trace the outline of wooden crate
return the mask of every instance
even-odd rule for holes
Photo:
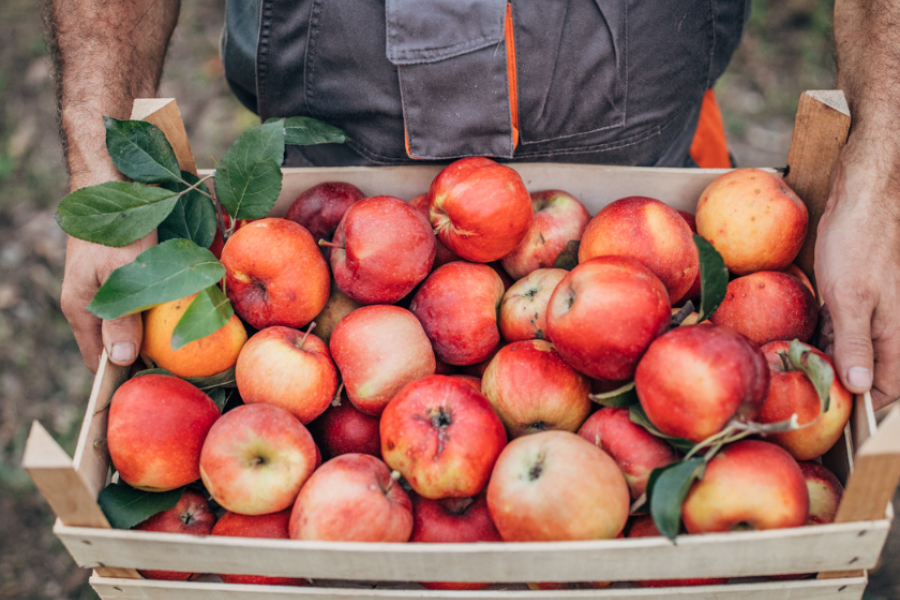
[[[115,389],[127,378],[127,370],[108,363],[104,355],[92,391],[74,458],[70,459],[37,422],[33,424],[23,463],[59,518],[53,529],[80,567],[96,569],[90,583],[103,599],[186,600],[272,598],[383,599],[387,598],[534,599],[661,599],[796,600],[861,599],[867,580],[865,570],[875,566],[891,525],[890,499],[900,477],[900,410],[896,409],[877,428],[869,395],[857,397],[850,423],[838,444],[822,459],[847,486],[835,524],[771,531],[679,536],[675,545],[661,537],[579,542],[476,544],[407,544],[311,542],[220,537],[202,537],[111,529],[95,500],[110,477],[110,460],[104,444],[108,404]],[[605,167],[561,164],[514,164],[529,189],[563,188],[582,200],[592,213],[619,197],[641,194],[656,197],[679,209],[692,211],[703,188],[723,171]],[[812,235],[824,204],[826,185],[824,178],[846,138],[849,122],[841,98],[833,93],[807,93],[802,100],[786,178],[810,206]],[[300,192],[321,181],[336,180],[351,182],[370,194],[391,194],[408,199],[425,191],[440,167],[415,167],[285,169],[283,192],[272,214],[280,215]],[[213,573],[248,573],[311,578],[313,587],[227,585],[210,576],[190,583],[140,580],[137,568]],[[188,147],[174,102],[145,103],[135,114],[157,123],[178,146]],[[728,585],[679,588],[633,589],[625,582],[679,577],[732,577]],[[613,581],[611,588],[600,590],[531,591],[522,583],[536,581]],[[477,592],[425,591],[411,581],[501,581]],[[771,582],[762,575],[818,572],[818,578]],[[811,262],[810,239],[802,259],[808,272]]]

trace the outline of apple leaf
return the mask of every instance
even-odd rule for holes
[[[693,234],[693,238],[698,250],[700,265],[701,291],[701,299],[698,323],[709,318],[719,306],[726,296],[728,280],[728,271],[721,256],[712,244],[697,234]]]
[[[704,458],[694,458],[689,460],[680,462],[670,465],[661,472],[655,481],[652,491],[648,492],[648,499],[650,506],[650,511],[655,524],[662,535],[674,542],[680,530],[682,505],[694,481],[702,478],[706,464]]]
[[[120,120],[107,116],[103,117],[106,133],[106,142],[107,150],[115,165],[123,174],[137,182],[148,183],[176,183],[180,181],[181,174],[175,153],[161,130],[150,122],[131,120]]]
[[[55,217],[61,228],[67,233],[78,239],[115,247],[125,246],[149,234],[171,213],[178,200],[177,193],[159,187],[149,187],[135,182],[108,182],[79,189],[65,196],[59,204]]]
[[[632,506],[631,513],[634,514],[649,514],[650,510],[650,500],[657,480],[664,471],[677,465],[679,461],[677,461],[664,466],[655,468],[651,471],[643,496],[643,502],[639,507]],[[637,500],[640,501],[641,497]]]
[[[168,370],[162,368],[156,367],[152,367],[137,372],[131,377],[133,378],[146,375],[159,375],[176,376]]]
[[[790,344],[788,352],[789,358],[794,368],[804,372],[812,383],[818,394],[821,404],[821,412],[828,412],[830,405],[830,390],[834,380],[834,371],[830,364],[824,359],[813,351],[813,348],[795,339]]]
[[[100,493],[97,501],[107,519],[114,528],[123,529],[129,529],[158,513],[173,508],[181,498],[184,488],[180,488],[165,492],[149,492],[133,488],[121,482],[106,487]]]
[[[635,385],[633,381],[608,392],[596,394],[590,394],[589,398],[593,401],[605,407],[629,407],[638,403],[637,395],[634,389]]]
[[[285,119],[270,118],[265,123],[283,122],[285,144],[294,145],[311,145],[325,143],[344,143],[347,139],[345,133],[340,129],[318,120],[310,117],[298,116]]]
[[[211,390],[208,394],[209,396],[218,407],[220,412],[224,412],[224,410],[229,394],[225,389],[221,388],[216,388]]]
[[[107,320],[138,312],[155,305],[185,297],[204,289],[220,281],[225,274],[225,268],[211,252],[186,239],[171,239],[142,252],[133,262],[116,269],[99,289],[87,309],[102,319]]]
[[[236,388],[235,366],[219,373],[205,377],[189,377],[183,378],[203,391],[208,392],[217,388]]]
[[[226,295],[217,284],[213,284],[197,294],[183,314],[174,328],[170,344],[173,350],[177,350],[191,342],[208,336],[227,324],[234,314],[232,306]]]
[[[573,269],[578,265],[578,254],[580,246],[580,240],[571,240],[567,242],[566,247],[557,257],[554,263],[554,268],[559,268],[571,271]]]
[[[206,195],[209,191],[205,183],[201,183],[198,189],[187,191],[188,186],[180,182],[176,184],[168,184],[164,186],[175,192],[185,192],[178,199],[172,211],[158,227],[158,234],[160,242],[176,238],[190,239],[203,248],[209,248],[213,241],[217,228],[216,210],[211,200]],[[196,185],[199,180],[194,174],[184,171],[181,176],[191,185]]]
[[[685,439],[667,435],[657,429],[648,418],[641,405],[639,403],[629,406],[629,415],[631,422],[641,426],[654,436],[664,440],[676,449],[682,452],[688,452],[695,445],[690,441]]]
[[[218,199],[233,219],[255,219],[267,216],[277,199],[282,187],[282,177],[281,166],[284,156],[285,134],[283,123],[279,120],[258,126],[243,133],[231,146],[223,157],[216,170],[215,187]]]

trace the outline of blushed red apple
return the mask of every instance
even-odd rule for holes
[[[291,510],[287,509],[279,512],[260,515],[243,515],[232,512],[226,512],[216,523],[212,530],[211,535],[235,537],[277,539],[289,539],[288,529]],[[298,586],[307,586],[306,580],[301,578],[251,575],[228,574],[220,574],[222,581],[227,584],[279,585]]]
[[[328,459],[342,454],[355,453],[369,454],[381,458],[379,419],[359,411],[347,398],[346,393],[342,393],[340,403],[331,405],[325,412],[309,425],[309,430]]]
[[[568,275],[568,271],[554,268],[548,269],[538,268],[520,279],[506,291],[500,305],[499,328],[504,339],[511,342],[530,339],[546,339],[546,314],[550,298],[557,285]]]

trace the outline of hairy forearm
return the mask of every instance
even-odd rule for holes
[[[138,97],[154,97],[160,80],[167,46],[178,17],[181,0],[45,0],[44,12],[56,73],[60,130],[72,187],[93,184],[116,176],[116,171],[105,152],[105,132],[101,116],[128,118],[133,100]]]

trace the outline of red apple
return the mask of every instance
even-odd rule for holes
[[[417,209],[401,199],[389,196],[376,196],[359,201],[348,209],[335,232],[331,256],[331,264],[335,282],[344,294],[362,304],[391,304],[400,300],[412,291],[431,271],[435,253],[435,239],[428,221]]]
[[[831,523],[835,520],[843,493],[843,487],[837,477],[829,470],[821,464],[810,461],[804,461],[798,463],[807,485],[810,501],[810,506],[806,524],[811,525]]]
[[[491,403],[504,425],[511,439],[545,430],[562,430],[575,432],[591,412],[592,405],[589,397],[590,387],[589,379],[571,367],[560,357],[553,344],[543,340],[527,340],[512,343],[502,348],[487,367],[482,380],[482,391]]]
[[[486,398],[468,383],[448,376],[434,375],[407,384],[393,399],[382,414],[380,426],[383,458],[390,467],[400,472],[409,484],[418,494],[430,499],[474,496],[486,486],[495,461],[506,442],[506,434],[502,424]]]
[[[203,536],[209,535],[213,528],[216,518],[205,498],[196,491],[186,489],[177,503],[173,508],[157,513],[146,520],[133,527],[133,530],[143,531],[188,534]],[[146,579],[162,580],[185,581],[195,574],[187,572],[138,569],[140,575]]]
[[[554,343],[560,355],[572,366],[590,377],[618,381],[631,378],[639,360],[653,340],[667,329],[671,319],[669,298],[664,285],[649,269],[631,258],[609,256],[595,258],[579,264],[558,284],[551,297],[547,312],[547,339]]]
[[[379,427],[379,419],[359,411],[343,393],[339,404],[332,404],[323,414],[310,424],[309,428],[314,438],[323,449],[328,458],[350,453],[359,453],[368,454],[380,458],[381,454]]]
[[[721,175],[702,192],[696,211],[697,232],[712,243],[722,256],[728,269],[739,276],[759,271],[784,269],[794,260],[807,236],[808,214],[806,206],[778,175],[757,169],[737,169]]]
[[[713,323],[726,326],[746,336],[759,345],[763,345],[773,341],[797,339],[807,343],[815,329],[818,312],[815,297],[799,279],[788,274],[775,271],[761,271],[734,279],[728,283],[726,297],[710,318]]]
[[[265,404],[252,404],[237,407],[223,415],[212,428],[203,446],[200,461],[200,472],[204,484],[214,499],[227,510],[249,515],[257,515],[280,511],[291,506],[303,484],[314,470],[317,450],[311,435],[299,420],[282,408]]]
[[[584,262],[594,257],[614,255],[633,258],[653,272],[663,283],[673,304],[679,302],[690,290],[699,272],[699,256],[689,227],[679,212],[656,199],[639,196],[632,196],[615,201],[602,209],[590,222],[584,232],[579,249],[579,261]]]
[[[756,417],[768,391],[769,370],[760,349],[745,337],[727,328],[709,324],[679,327],[663,335],[652,343],[636,369],[635,386],[641,405],[652,423],[664,434],[699,442],[718,432],[732,419],[748,421]]]
[[[235,373],[236,386],[245,404],[265,403],[278,406],[290,412],[303,423],[307,424],[324,412],[334,398],[338,384],[338,374],[327,345],[315,335],[287,327],[273,326],[259,331],[248,340],[238,357]]]
[[[112,462],[121,480],[135,488],[151,491],[167,491],[186,485],[200,478],[200,460],[201,450],[208,433],[221,414],[215,403],[203,392],[188,382],[171,376],[151,374],[137,377],[124,382],[115,392],[110,403],[106,441]]]
[[[410,304],[410,310],[420,321],[437,357],[452,365],[471,365],[481,362],[499,345],[500,337],[497,321],[498,308],[504,293],[503,283],[490,266],[457,261],[443,266],[433,272],[424,282]]]
[[[786,341],[770,342],[762,347],[770,370],[770,381],[769,392],[756,420],[761,423],[773,423],[788,420],[795,413],[802,428],[791,431],[771,434],[766,438],[785,449],[798,461],[806,461],[820,456],[829,450],[840,437],[849,418],[853,405],[853,394],[844,387],[836,375],[829,391],[830,402],[828,411],[821,414],[821,403],[815,388],[806,374],[794,367],[788,358],[790,343]],[[832,358],[808,346],[810,351],[834,368]]]
[[[428,193],[430,221],[441,241],[452,251],[464,259],[484,263],[500,259],[515,249],[522,241],[532,220],[533,210],[530,196],[520,176],[511,168],[482,157],[468,157],[451,163],[433,180]]]
[[[683,298],[684,301],[699,298],[701,291],[701,282],[699,268],[698,269],[697,274],[691,287]],[[696,222],[695,216],[691,213],[679,210],[678,212],[688,225],[692,233],[697,233]]]
[[[410,500],[395,476],[381,460],[366,454],[344,454],[326,462],[309,479],[300,492],[291,514],[290,535],[291,539],[308,540],[374,542],[407,542],[412,532],[413,518]]]
[[[707,465],[702,479],[693,485],[682,507],[682,518],[688,532],[693,534],[737,530],[761,530],[804,526],[809,510],[809,496],[804,478],[797,463],[786,451],[771,443],[754,440],[745,440],[724,447]]]
[[[438,239],[436,239],[435,257],[432,270],[436,269],[447,263],[462,260],[459,256],[450,250]],[[430,222],[429,212],[428,196],[427,194],[421,194],[413,198],[409,203],[416,207]]]
[[[221,229],[217,227],[213,241],[208,249],[215,255],[217,259],[221,259],[221,254],[224,247],[224,241]],[[240,219],[235,222],[234,232],[246,225],[256,220],[257,219]],[[224,227],[229,227],[231,223],[231,219],[227,212],[222,214]]]
[[[436,364],[432,346],[421,324],[414,314],[402,308],[389,305],[362,306],[342,320],[334,330],[331,341],[332,354],[340,372],[350,401],[362,412],[375,416],[381,414],[387,404],[404,385],[419,378],[434,374]]]
[[[559,254],[565,249],[568,242],[574,240],[581,240],[590,218],[589,212],[579,201],[566,192],[559,190],[544,190],[530,194],[534,212],[533,219],[521,243],[510,253],[502,259],[502,265],[512,278],[518,280],[539,268],[552,268]]]
[[[288,530],[290,515],[290,509],[263,515],[243,515],[227,511],[216,523],[212,530],[212,535],[252,538],[283,539],[289,539]],[[250,575],[219,574],[225,584],[233,584],[278,585],[301,586],[307,585],[306,580],[299,578]]]
[[[458,379],[470,385],[477,391],[481,393],[482,391],[481,385],[482,379],[478,377],[472,375],[462,374],[452,374],[451,377]]]
[[[815,296],[816,292],[809,278],[803,270],[795,264],[793,263],[781,271],[800,280],[811,293]]]
[[[358,188],[351,184],[343,182],[324,182],[311,187],[299,195],[290,206],[284,217],[301,225],[308,230],[316,241],[324,239],[330,242],[339,223],[348,209],[355,203],[365,198],[365,194]]]
[[[499,326],[502,337],[510,342],[531,339],[546,339],[546,313],[550,298],[557,285],[568,275],[568,271],[554,268],[550,269],[539,268],[529,273],[510,287],[504,295],[500,307]]]
[[[650,434],[647,430],[631,421],[628,408],[604,407],[590,416],[577,432],[580,436],[601,448],[613,458],[622,471],[629,488],[632,501],[637,500],[645,491],[648,480],[653,469],[665,466],[677,460],[678,456],[674,449],[661,439]]]
[[[221,262],[226,268],[226,292],[239,316],[256,329],[277,325],[299,328],[307,324],[324,308],[329,296],[330,276],[328,268],[315,241],[306,229],[294,222],[283,219],[262,219],[249,224],[234,233],[228,240],[222,252]]]
[[[561,431],[546,431],[512,440],[500,455],[488,485],[487,500],[491,516],[504,541],[551,541],[609,539],[615,538],[624,529],[629,513],[629,490],[621,472],[611,457],[594,445],[572,433]]]
[[[728,581],[727,577],[720,578],[692,578],[670,579],[648,580],[635,582],[638,587],[646,588],[669,587],[679,587],[709,585],[721,585]],[[631,526],[626,537],[631,538],[661,536],[651,516],[646,515],[637,517]]]

